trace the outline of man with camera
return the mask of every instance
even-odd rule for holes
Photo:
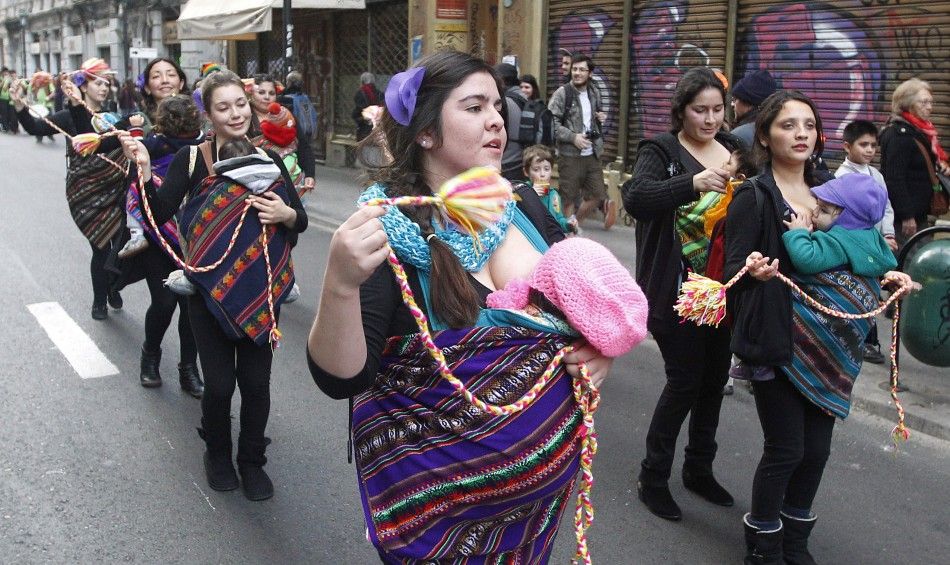
[[[557,89],[548,104],[552,113],[558,154],[559,185],[566,216],[574,214],[579,222],[597,208],[605,215],[604,228],[609,229],[614,225],[617,215],[617,203],[607,198],[602,165],[600,159],[603,149],[603,136],[602,125],[606,118],[598,91],[594,89],[591,81],[594,65],[590,57],[583,54],[578,54],[573,57],[571,69],[571,81]]]

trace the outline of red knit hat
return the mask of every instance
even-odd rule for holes
[[[265,138],[278,146],[284,147],[292,143],[296,138],[296,126],[292,113],[275,101],[269,105],[267,115],[260,124],[262,132]]]

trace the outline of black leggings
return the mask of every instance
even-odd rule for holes
[[[177,305],[179,309],[178,329],[180,345],[180,363],[195,363],[197,359],[197,347],[190,322],[187,297],[177,295],[164,286],[164,280],[176,266],[165,254],[162,250],[157,248],[153,243],[144,252],[141,260],[147,285],[151,296],[151,302],[145,317],[145,350],[153,353],[159,351],[165,334],[171,322]]]
[[[264,441],[264,433],[270,412],[270,377],[273,354],[269,344],[259,346],[247,337],[237,341],[231,341],[223,331],[200,295],[189,296],[189,313],[198,347],[205,386],[201,403],[204,428],[229,429],[231,401],[236,385],[241,391],[240,443],[256,443]],[[238,463],[242,462],[242,454],[239,450]]]
[[[670,476],[678,434],[686,417],[690,415],[684,467],[696,475],[712,475],[712,464],[717,451],[716,435],[722,399],[722,389],[728,378],[728,371],[731,354],[729,348],[730,332],[725,328],[699,327],[690,322],[680,324],[678,320],[672,323],[668,331],[654,334],[664,360],[667,382],[657,403],[646,439],[647,454],[642,463],[640,479],[645,485],[657,486],[666,484]]]
[[[98,306],[105,306],[113,279],[113,275],[104,268],[112,249],[111,241],[103,250],[98,248],[90,242],[92,250],[92,255],[90,263],[90,271],[94,297],[93,301],[93,305]]]
[[[780,369],[776,369],[776,377],[768,381],[753,381],[754,399],[764,435],[764,452],[755,473],[752,492],[751,519],[760,522],[778,521],[783,505],[802,510],[811,510],[829,454],[835,418],[825,413],[801,394]]]

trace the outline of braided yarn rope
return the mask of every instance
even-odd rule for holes
[[[575,351],[573,346],[566,346],[557,352],[535,384],[520,398],[512,403],[500,406],[485,402],[472,393],[451,371],[441,349],[434,343],[425,314],[418,306],[404,269],[394,252],[390,251],[388,261],[396,277],[403,300],[416,322],[424,345],[435,361],[440,374],[466,401],[483,412],[498,416],[514,414],[521,411],[530,405],[553,377],[565,354]],[[586,565],[592,564],[585,531],[593,524],[594,511],[590,496],[594,481],[592,471],[593,459],[598,448],[593,416],[600,402],[600,393],[592,383],[588,366],[582,362],[579,366],[580,377],[573,380],[573,394],[583,414],[583,426],[580,432],[581,442],[581,453],[580,457],[581,477],[574,522],[577,541],[576,560],[580,559]]]
[[[436,363],[440,375],[470,404],[483,412],[498,416],[514,414],[521,411],[531,404],[552,379],[564,356],[574,350],[574,346],[566,346],[558,351],[533,386],[519,399],[509,404],[501,406],[488,403],[479,398],[467,388],[463,382],[453,375],[441,350],[433,340],[426,315],[418,305],[404,269],[394,251],[390,248],[388,262],[396,277],[403,301],[416,322],[424,345]],[[587,565],[592,563],[586,533],[593,523],[594,511],[590,496],[594,483],[592,470],[593,460],[597,450],[597,437],[594,426],[594,414],[599,406],[600,394],[592,382],[589,369],[585,363],[579,363],[579,377],[573,380],[573,395],[583,415],[583,424],[579,433],[581,441],[580,465],[581,477],[574,520],[577,547],[574,562],[580,561]],[[441,192],[438,196],[412,196],[370,199],[360,204],[364,206],[434,205],[444,208],[451,197]],[[476,235],[475,221],[468,220],[456,222],[458,226]],[[464,203],[460,205],[457,201],[452,203],[463,215],[468,209]],[[504,206],[495,206],[499,213],[504,210]],[[491,223],[484,217],[485,225]],[[489,208],[483,205],[482,210]]]
[[[699,325],[711,325],[717,328],[726,315],[726,291],[737,283],[750,270],[747,264],[734,276],[724,284],[692,272],[688,273],[688,280],[684,282],[673,310],[685,320],[689,320]],[[807,294],[793,281],[781,273],[776,273],[776,277],[788,286],[812,308],[829,316],[849,320],[855,320],[875,317],[894,304],[890,353],[891,368],[890,373],[890,393],[898,414],[898,422],[891,434],[895,441],[908,439],[910,434],[905,424],[905,413],[897,394],[897,389],[899,370],[896,359],[897,343],[897,328],[900,315],[900,300],[912,290],[911,286],[901,286],[876,308],[865,313],[857,314],[842,312],[823,305]]]

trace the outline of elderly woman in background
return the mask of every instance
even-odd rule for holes
[[[881,171],[885,179],[890,199],[894,209],[896,236],[900,245],[927,225],[927,218],[933,193],[935,189],[933,172],[950,173],[947,154],[940,145],[934,124],[930,120],[934,101],[931,85],[915,77],[900,84],[892,94],[892,115],[881,135]]]
[[[356,124],[356,138],[358,141],[363,139],[369,135],[373,128],[373,124],[362,115],[363,110],[369,106],[374,106],[383,104],[383,100],[382,95],[375,84],[375,76],[369,72],[365,72],[360,75],[360,81],[361,85],[354,96],[354,108],[352,112],[352,117]]]

